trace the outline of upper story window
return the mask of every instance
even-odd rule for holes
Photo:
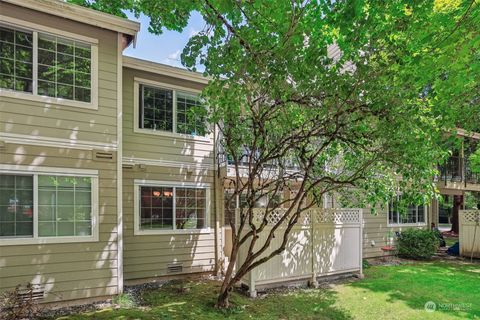
[[[173,132],[173,91],[169,90],[141,85],[140,106],[141,106],[140,113],[140,128],[146,129],[167,131],[169,132]]]
[[[158,132],[166,132],[183,134],[195,136],[206,136],[207,133],[205,116],[206,110],[200,98],[197,94],[152,85],[142,84],[138,84],[138,107],[136,112],[138,117],[138,128]]]
[[[202,114],[198,114],[197,110],[203,106],[198,96],[186,93],[181,92],[177,92],[176,102],[177,112],[177,132],[179,133],[197,135],[204,136],[206,133],[205,123],[205,119]]]
[[[38,94],[41,95],[85,102],[91,102],[91,50],[90,45],[75,41],[55,36],[38,33]]]
[[[78,40],[66,32],[58,31],[62,36],[35,30],[28,30],[21,27],[6,25],[0,25],[0,88],[6,95],[35,100],[49,99],[49,102],[88,107],[96,101],[96,91],[94,83],[94,56],[96,58],[97,46],[86,41]],[[77,36],[82,39],[86,37]]]
[[[26,32],[4,27],[0,27],[0,88],[8,89],[25,92],[33,92],[33,36],[32,32]]]
[[[389,224],[425,224],[425,206],[408,205],[405,212],[401,212],[399,204],[399,197],[397,199],[389,203],[388,212],[388,220]]]

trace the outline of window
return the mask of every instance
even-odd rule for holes
[[[21,172],[0,172],[0,240],[19,239],[27,238],[34,239],[49,239],[71,237],[78,239],[85,237],[90,238],[94,235],[96,210],[94,204],[94,200],[96,184],[96,177],[92,176],[39,173],[29,174]]]
[[[52,176],[38,176],[38,233],[40,237],[63,236],[90,236],[92,233],[92,202],[91,177]]]
[[[91,102],[91,49],[89,45],[80,42],[46,34],[38,33],[38,95],[61,98],[86,102]]]
[[[138,84],[138,90],[138,123],[138,128],[158,132],[167,132],[185,134],[195,136],[203,136],[207,135],[205,114],[206,110],[202,103],[201,99],[195,94],[175,90],[146,84]]]
[[[150,232],[180,230],[195,230],[207,228],[207,206],[209,195],[207,187],[182,186],[147,184],[136,184],[137,205],[136,222],[136,231],[141,234]]]
[[[0,238],[5,237],[33,237],[33,177],[31,176],[0,174]]]
[[[32,92],[33,88],[33,70],[32,66],[33,60],[33,33],[2,27],[0,27],[0,88],[10,89],[15,91]]]
[[[401,210],[399,202],[400,198],[397,199],[389,203],[388,212],[388,220],[389,224],[425,224],[425,206],[408,205],[404,212]]]
[[[202,106],[201,102],[198,96],[193,95],[185,93],[177,92],[177,132],[179,133],[195,135],[205,136],[205,120],[203,116],[196,114],[197,110]]]
[[[142,92],[141,99],[141,117],[140,128],[155,130],[159,130],[172,132],[173,128],[173,91],[158,88],[143,86],[142,84],[141,88]]]
[[[169,187],[158,187],[142,186],[140,191],[141,197],[140,205],[141,209],[141,216],[140,229],[173,229],[173,211],[174,213],[173,202],[174,198],[173,193],[173,188]]]
[[[29,93],[29,99],[45,97],[63,99],[72,103],[92,103],[94,96],[92,81],[93,67],[92,59],[95,46],[87,42],[67,37],[59,36],[34,30],[28,30],[6,25],[0,25],[0,88],[16,92]]]

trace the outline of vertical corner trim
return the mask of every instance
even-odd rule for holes
[[[123,124],[123,112],[122,108],[123,102],[123,67],[122,63],[123,59],[123,47],[122,45],[123,41],[121,33],[117,33],[117,109],[117,157],[116,161],[117,177],[117,261],[117,289],[118,293],[122,293],[124,281],[123,276],[123,197],[122,193],[123,179],[122,170],[123,134],[122,128]]]

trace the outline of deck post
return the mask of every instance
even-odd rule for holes
[[[315,266],[315,252],[314,247],[315,249],[314,225],[315,224],[313,211],[309,209],[308,214],[310,215],[309,219],[310,223],[310,241],[309,241],[311,249],[311,259],[312,277],[309,283],[309,286],[314,288],[318,288],[318,284],[316,271]]]
[[[363,272],[363,222],[363,209],[359,209],[359,224],[360,222],[359,231],[360,229],[359,234],[360,234],[359,239],[359,267],[360,265],[359,278],[363,279],[362,278],[364,277]]]

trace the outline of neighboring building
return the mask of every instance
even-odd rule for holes
[[[215,128],[207,128],[201,116],[191,119],[189,108],[201,108],[202,102],[198,94],[209,81],[201,75],[165,65],[123,56],[122,51],[133,42],[140,27],[138,23],[56,0],[1,0],[0,5],[0,292],[32,282],[43,302],[69,301],[82,302],[122,293],[123,285],[200,272],[216,273],[221,270],[229,247],[230,233],[224,222],[222,174],[231,174],[227,167],[218,169]],[[405,220],[391,209],[374,216],[363,212],[363,258],[382,255],[380,248],[388,243],[393,231],[410,226],[427,227],[431,221],[438,221],[438,203],[426,208],[412,208]],[[480,190],[480,181],[462,163],[460,178],[447,172],[437,181],[443,194],[462,194],[467,190]],[[338,206],[333,202],[325,201],[325,208]],[[360,243],[354,254],[362,256]],[[351,219],[347,211],[344,219]]]

